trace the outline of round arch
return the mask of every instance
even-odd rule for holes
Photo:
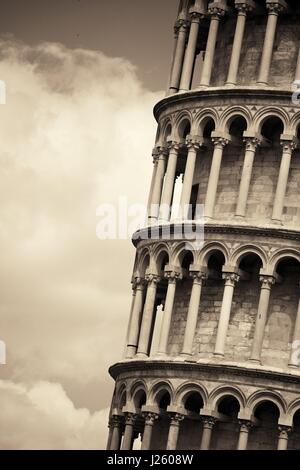
[[[209,401],[208,402],[212,409],[217,410],[219,404],[224,397],[228,397],[229,396],[233,397],[238,401],[240,406],[240,410],[244,409],[246,405],[246,398],[244,394],[238,387],[221,385],[212,391],[209,397]]]

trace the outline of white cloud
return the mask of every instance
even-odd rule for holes
[[[0,413],[1,432],[0,437],[0,449],[7,449],[22,450],[29,449],[40,450],[44,449],[49,450],[74,450],[78,449],[89,450],[106,449],[108,409],[91,414],[87,409],[76,409],[60,384],[45,382],[36,383],[30,387],[23,384],[17,384],[7,381],[0,381],[0,398],[1,402]]]
[[[160,96],[143,89],[136,76],[134,67],[126,60],[108,58],[98,51],[70,50],[59,44],[41,44],[33,47],[11,40],[1,40],[0,45],[0,79],[5,80],[7,88],[7,104],[0,107],[0,219],[1,262],[0,267],[0,339],[7,343],[7,366],[1,366],[7,379],[23,383],[46,381],[61,383],[76,404],[93,409],[109,405],[112,381],[107,372],[108,365],[120,359],[124,340],[131,299],[130,279],[134,258],[134,251],[130,241],[100,241],[96,239],[96,207],[103,202],[116,202],[120,195],[127,195],[130,202],[146,202],[151,172],[151,152],[156,131],[151,109]]]

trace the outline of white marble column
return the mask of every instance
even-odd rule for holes
[[[300,344],[300,299],[299,299],[297,312],[294,329],[293,335],[292,346],[289,361],[289,366],[294,368],[298,368],[300,364],[300,350],[298,354],[298,352]],[[293,344],[297,345],[297,349],[293,348]]]
[[[268,17],[266,30],[260,67],[258,79],[257,83],[264,85],[268,85],[270,71],[273,52],[276,30],[278,19],[279,13],[283,11],[286,5],[286,4],[283,0],[279,0],[271,3],[267,3],[266,7],[268,10]]]
[[[248,440],[250,431],[253,426],[252,421],[240,420],[239,423],[240,427],[239,434],[239,438],[237,448],[237,450],[247,450]]]
[[[248,137],[243,140],[246,144],[245,154],[242,173],[241,178],[239,190],[238,201],[236,211],[236,217],[245,217],[248,198],[250,186],[252,175],[254,161],[257,148],[260,143],[259,139],[255,137]]]
[[[112,430],[112,435],[110,447],[110,450],[114,451],[120,449],[120,445],[122,436],[122,417],[117,415],[113,415],[111,420]]]
[[[151,446],[151,441],[154,423],[158,419],[159,415],[157,413],[149,412],[145,412],[147,413],[143,413],[145,420],[144,430],[143,434],[141,450],[150,450]]]
[[[272,220],[276,222],[282,222],[282,217],[286,193],[291,162],[292,154],[296,147],[296,142],[294,138],[291,138],[291,140],[281,140],[282,150],[282,155],[281,162],[275,196],[274,201],[272,217]]]
[[[191,22],[188,42],[185,54],[180,84],[180,91],[186,91],[190,90],[191,86],[196,52],[197,42],[201,17],[202,17],[205,12],[194,6],[190,14],[191,18]]]
[[[171,416],[169,431],[166,450],[176,450],[177,446],[178,439],[181,421],[184,419],[184,416],[178,413],[172,413]]]
[[[186,40],[188,32],[189,26],[189,22],[185,19],[182,18],[177,21],[176,26],[176,34],[177,36],[175,53],[170,82],[169,93],[170,95],[178,92],[179,88],[182,71],[184,57],[186,45]]]
[[[152,154],[153,158],[153,170],[152,175],[151,182],[148,199],[147,210],[148,221],[151,221],[151,208],[153,196],[153,191],[155,183],[157,170],[158,164],[159,155],[158,154],[157,149],[154,149]]]
[[[291,427],[285,426],[279,426],[278,428],[279,432],[278,441],[278,445],[277,450],[287,450],[288,446],[289,435],[291,431]]]
[[[200,137],[196,136],[189,135],[186,140],[186,144],[188,149],[188,152],[185,169],[182,189],[180,203],[180,214],[182,220],[187,220],[191,212],[189,209],[191,195],[193,183],[196,161],[197,157],[197,153],[202,143],[201,142]]]
[[[159,206],[160,204],[163,185],[165,175],[166,167],[166,163],[168,154],[168,150],[164,147],[158,147],[155,157],[157,158],[157,166],[155,174],[155,179],[153,185],[150,207],[148,213],[149,214],[148,219],[150,224],[156,223],[158,218],[159,212]]]
[[[221,309],[218,326],[216,342],[215,348],[214,355],[219,356],[224,356],[225,346],[227,334],[230,318],[231,309],[234,290],[236,284],[240,278],[238,274],[234,272],[225,272],[221,275],[225,281],[223,297]]]
[[[141,278],[135,278],[133,287],[134,291],[134,300],[131,318],[129,326],[126,353],[126,358],[133,358],[137,350],[139,333],[143,308],[143,304],[145,281]]]
[[[208,6],[208,12],[211,18],[209,31],[206,48],[200,83],[200,87],[206,87],[210,85],[213,66],[217,39],[219,27],[220,19],[225,13],[225,7],[220,3],[215,2],[212,6]]]
[[[255,330],[254,335],[252,346],[252,353],[251,351],[250,361],[260,364],[261,360],[261,353],[267,316],[268,312],[270,295],[272,286],[275,282],[275,278],[272,276],[260,276],[261,288],[260,297],[258,306],[258,310],[256,318]]]
[[[217,420],[213,417],[209,416],[207,417],[203,417],[202,420],[203,424],[202,437],[201,441],[200,450],[209,450],[211,440],[212,432]]]
[[[111,445],[113,432],[113,424],[111,419],[110,419],[108,427],[109,428],[109,432],[106,448],[106,450],[110,450],[111,449]]]
[[[182,352],[181,353],[182,356],[191,356],[193,351],[193,343],[197,325],[199,310],[200,303],[201,293],[203,282],[206,278],[206,274],[200,271],[198,272],[192,272],[191,276],[193,279],[193,283],[188,311]]]
[[[171,323],[176,290],[176,284],[178,280],[182,278],[181,272],[174,270],[168,270],[168,265],[165,269],[165,278],[168,279],[168,285],[163,315],[160,339],[157,354],[160,355],[166,355],[169,337]]]
[[[122,450],[131,450],[133,441],[133,436],[134,426],[136,418],[136,415],[132,413],[125,413],[125,428],[122,445]]]
[[[160,207],[159,214],[159,220],[166,222],[170,220],[171,211],[173,195],[174,188],[176,175],[177,162],[180,145],[176,142],[171,142],[169,145],[169,154],[166,173],[162,194]]]
[[[214,211],[218,185],[220,172],[223,153],[224,148],[229,142],[229,138],[221,137],[213,137],[212,141],[214,145],[214,150],[210,172],[207,189],[205,204],[204,209],[204,213],[205,217],[210,219],[213,218]]]
[[[235,2],[235,8],[238,10],[236,27],[235,32],[233,45],[228,75],[226,85],[236,85],[241,53],[242,45],[243,41],[246,22],[247,12],[252,11],[255,6],[254,2],[250,0],[246,0],[239,2]]]
[[[157,285],[160,279],[157,275],[147,274],[145,278],[147,283],[147,290],[145,303],[143,311],[142,320],[139,338],[138,348],[137,352],[137,356],[141,358],[143,357],[147,357],[149,353],[149,345],[152,326],[153,322],[155,303],[156,299]]]

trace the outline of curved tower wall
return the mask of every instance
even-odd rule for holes
[[[136,233],[133,239],[137,252],[132,281],[133,291],[125,357],[109,371],[116,382],[110,415],[108,448],[179,449],[300,449],[300,372],[299,368],[300,312],[300,160],[299,135],[300,111],[294,82],[300,79],[299,40],[300,9],[296,1],[189,1],[181,0],[175,25],[175,43],[167,96],[155,106],[154,113],[159,125],[153,155],[153,175],[149,191],[148,220],[145,228]],[[203,241],[195,236],[188,244],[181,227],[189,227],[199,235],[203,226]],[[175,212],[177,201],[183,210]]]

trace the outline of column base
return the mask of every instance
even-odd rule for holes
[[[145,353],[140,352],[136,354],[135,359],[145,359],[149,357],[149,356]]]
[[[288,367],[293,369],[297,369],[298,370],[299,369],[299,365],[294,364],[290,363],[292,364],[288,364]]]
[[[263,365],[261,363],[261,360],[259,359],[250,358],[249,361],[251,363],[259,365]]]
[[[224,358],[224,353],[216,352],[214,352],[213,355],[214,357],[219,358]]]
[[[167,359],[168,356],[166,352],[161,352],[157,351],[154,357],[154,358],[165,359]]]
[[[230,82],[226,82],[225,85],[226,88],[232,88],[236,86],[238,84],[236,83]]]
[[[178,92],[178,88],[174,88],[173,87],[169,88],[169,89],[167,93],[167,96],[169,96],[173,94],[176,94]]]
[[[236,215],[234,216],[236,220],[243,221],[245,220],[245,215],[238,214],[234,214]]]
[[[278,219],[272,219],[274,218],[271,219],[272,223],[273,223],[277,225],[283,225],[283,224],[282,220]]]

